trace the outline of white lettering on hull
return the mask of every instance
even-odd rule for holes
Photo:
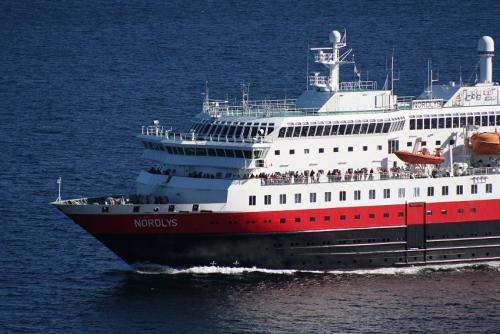
[[[172,218],[170,219],[134,219],[134,226],[137,228],[149,228],[147,227],[155,228],[159,228],[166,227],[170,228],[179,226],[176,218]]]

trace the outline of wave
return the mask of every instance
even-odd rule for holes
[[[293,275],[302,273],[309,274],[319,274],[326,275],[330,274],[339,275],[414,275],[434,272],[485,271],[500,271],[500,261],[491,261],[489,262],[433,265],[404,267],[391,267],[371,269],[356,269],[318,271],[312,270],[285,270],[269,269],[254,267],[247,268],[243,267],[198,266],[184,269],[173,268],[168,266],[156,265],[134,265],[133,269],[135,273],[143,275],[177,275],[181,274],[188,275],[241,275],[253,273],[275,275]]]

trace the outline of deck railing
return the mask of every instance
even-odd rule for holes
[[[295,177],[285,176],[274,176],[266,178],[261,178],[261,185],[265,186],[274,185],[306,184],[315,183],[353,182],[362,181],[376,181],[383,180],[406,179],[429,178],[434,178],[451,177],[450,169],[440,169],[430,174],[424,173],[402,172],[390,172],[354,174],[347,173],[343,175],[324,175],[308,177],[304,176]],[[500,174],[500,167],[476,167],[453,172],[455,177],[464,176],[489,175]]]

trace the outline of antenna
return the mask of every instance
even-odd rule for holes
[[[430,59],[428,59],[428,71],[427,69],[428,75],[428,79],[427,77],[428,82],[427,89],[425,92],[427,93],[427,97],[430,99],[433,99],[433,83],[439,81],[439,77],[435,79],[434,79],[433,75],[432,64],[432,60]]]
[[[461,88],[463,84],[462,75],[462,66],[460,63],[459,72],[459,85]]]
[[[242,106],[244,111],[247,111],[248,107],[249,92],[249,88],[250,84],[246,84],[242,83],[241,85],[242,97]]]
[[[59,177],[56,182],[58,185],[58,196],[56,200],[57,203],[62,201],[61,197],[61,193],[62,179],[63,178]]]
[[[309,86],[309,47],[310,49],[309,42],[309,38],[307,42],[306,59],[306,91],[308,90]]]

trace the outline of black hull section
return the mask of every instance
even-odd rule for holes
[[[254,267],[274,269],[327,270],[336,269],[371,268],[381,267],[494,260],[500,259],[500,221],[416,225],[405,227],[358,229],[335,231],[321,231],[292,233],[240,234],[147,234],[98,235],[95,237],[129,264],[156,264],[182,268],[196,266],[207,266],[212,265],[234,267]]]

